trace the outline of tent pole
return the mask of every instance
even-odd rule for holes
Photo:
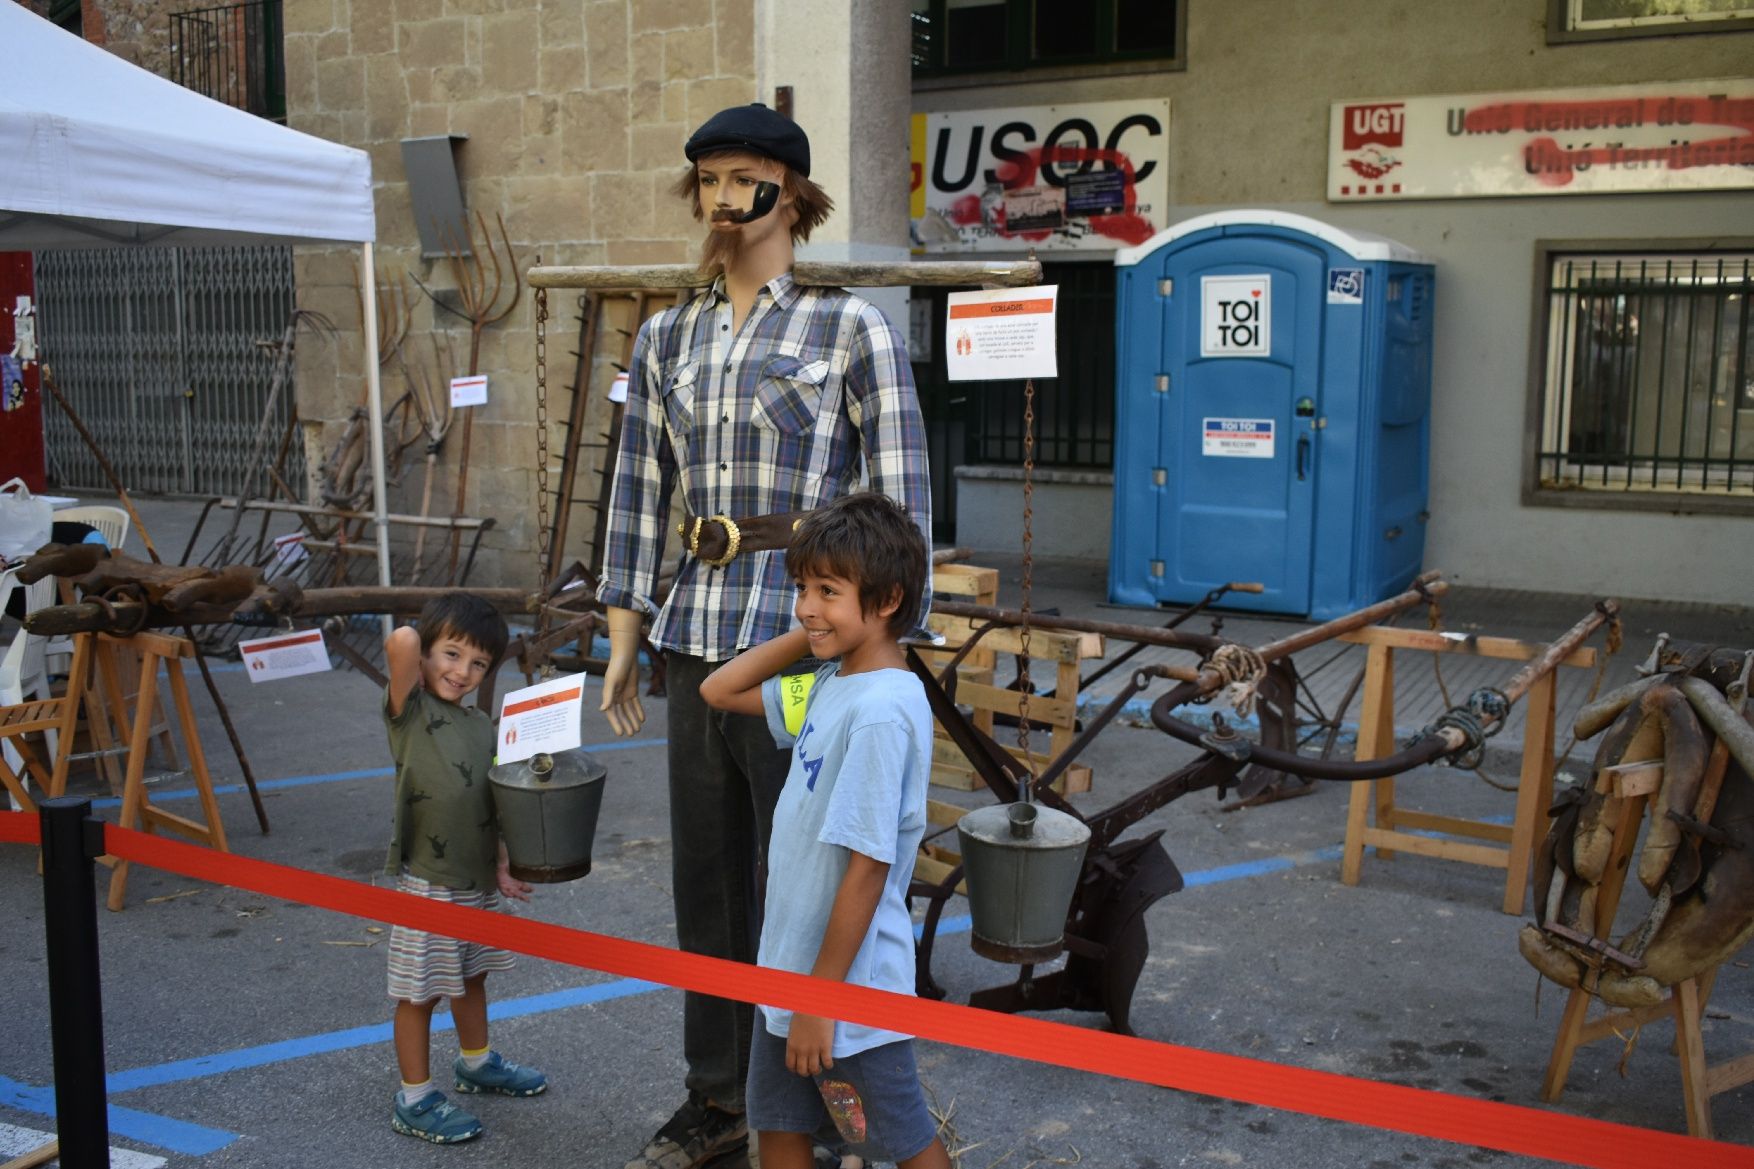
[[[380,379],[377,294],[373,242],[362,242],[360,262],[362,269],[364,349],[370,415],[369,430],[372,464],[373,511],[376,535],[379,585],[387,587],[392,584],[388,532],[385,476],[386,472],[382,398]],[[387,614],[382,618],[383,634],[387,639],[394,626],[394,618]]]

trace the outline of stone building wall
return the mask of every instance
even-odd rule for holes
[[[440,372],[434,346],[466,365],[470,329],[413,287],[417,281],[454,305],[457,275],[447,258],[422,259],[400,144],[408,136],[467,135],[456,151],[465,205],[493,224],[502,215],[517,269],[546,264],[681,262],[693,256],[701,229],[668,190],[684,164],[680,151],[689,131],[718,108],[754,99],[754,0],[285,0],[288,125],[370,152],[376,193],[378,279],[412,291],[413,311],[403,354],[436,385]],[[535,580],[535,353],[532,297],[526,290],[505,320],[482,334],[479,371],[488,375],[490,400],[473,418],[465,513],[496,519],[471,582],[519,584]],[[318,467],[365,396],[356,251],[298,248],[296,266],[300,305],[326,314],[341,332],[334,344],[301,344],[297,395],[311,466]],[[553,296],[548,371],[557,416],[575,373],[577,293]],[[463,425],[460,410],[442,447],[433,486],[431,515],[452,512]],[[416,444],[390,498],[391,512],[417,513],[423,493],[423,445]],[[601,409],[623,338],[613,333],[599,347],[590,400]],[[393,360],[384,369],[383,394],[387,406],[404,393],[408,380]],[[591,510],[574,509],[569,547],[576,554],[591,531]],[[580,495],[595,496],[597,450],[582,471]],[[557,417],[551,427],[550,465],[559,468],[562,439]],[[599,408],[583,428],[588,441],[605,430],[606,414]],[[504,298],[510,299],[510,274],[501,249]]]
[[[184,0],[81,0],[81,19],[84,39],[101,46],[126,60],[161,76],[169,76],[170,40],[170,14],[197,6]],[[50,16],[51,0],[13,0],[46,20]]]

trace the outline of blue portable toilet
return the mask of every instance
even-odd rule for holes
[[[1261,582],[1263,593],[1227,595],[1226,606],[1326,620],[1397,593],[1420,571],[1427,514],[1433,264],[1400,243],[1289,213],[1241,209],[1201,216],[1166,229],[1141,246],[1117,252],[1117,412],[1109,596],[1115,603],[1152,606],[1190,604],[1227,580]]]

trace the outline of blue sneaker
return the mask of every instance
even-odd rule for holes
[[[533,1096],[546,1091],[547,1081],[543,1073],[505,1059],[497,1051],[490,1052],[483,1064],[471,1069],[460,1056],[454,1063],[455,1089],[463,1093],[495,1093],[517,1097]]]
[[[483,1129],[477,1118],[470,1113],[450,1103],[443,1093],[434,1090],[412,1104],[404,1105],[399,1097],[395,1100],[391,1126],[396,1132],[440,1144],[466,1141],[479,1136]]]

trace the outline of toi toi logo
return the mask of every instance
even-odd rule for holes
[[[1397,149],[1403,146],[1405,103],[1384,103],[1344,107],[1343,113],[1343,149],[1351,151],[1373,143]]]

